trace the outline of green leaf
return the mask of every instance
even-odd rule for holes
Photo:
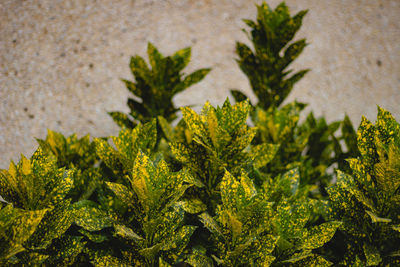
[[[254,145],[251,149],[252,159],[254,160],[254,164],[256,168],[260,168],[268,164],[275,156],[279,148],[279,145],[272,144],[268,144],[265,143],[255,146]]]
[[[372,200],[371,200],[364,194],[354,186],[354,178],[338,170],[337,173],[337,179],[346,183],[347,191],[354,195],[358,201],[359,201],[364,205],[370,209],[375,210],[375,208]]]
[[[121,112],[109,112],[108,114],[110,115],[116,124],[122,128],[125,127],[130,128],[134,128],[136,125],[136,123],[132,122],[128,117],[127,115]]]
[[[172,127],[171,126],[165,118],[161,116],[158,116],[157,119],[160,126],[168,142],[174,140],[174,136]]]
[[[291,43],[285,51],[284,53],[284,57],[282,61],[284,62],[281,67],[283,71],[284,67],[285,68],[300,55],[303,50],[306,46],[307,45],[305,39],[304,39]]]
[[[375,246],[369,245],[364,243],[363,249],[367,261],[366,262],[367,266],[376,266],[380,264],[382,260],[382,259],[379,252],[376,248]]]
[[[313,256],[310,252],[309,250],[301,252],[297,253],[296,253],[289,259],[282,261],[282,263],[292,263],[290,264],[298,263],[303,260]]]
[[[65,197],[69,192],[73,186],[73,172],[71,171],[65,171],[63,175],[62,179],[56,187],[50,192],[48,194],[44,200],[42,201],[43,205],[53,206],[56,205],[65,198]]]
[[[191,55],[191,48],[189,47],[176,51],[174,55],[172,55],[172,58],[175,63],[175,67],[178,71],[183,69],[187,66],[190,61]]]
[[[218,236],[222,237],[223,235],[218,225],[212,217],[206,212],[203,213],[199,215],[199,219],[208,230],[215,235]]]
[[[138,78],[143,79],[145,82],[151,86],[153,85],[153,82],[151,78],[150,71],[144,59],[139,56],[134,56],[136,57],[131,57],[130,64],[130,68],[134,76]]]
[[[44,249],[48,247],[51,243],[53,239],[60,238],[71,225],[75,218],[75,214],[69,200],[63,200],[56,206],[52,209],[47,211],[43,217],[40,223],[37,227],[35,231],[24,244],[25,248],[36,249]]]
[[[177,203],[181,204],[185,212],[192,214],[194,214],[206,211],[207,210],[207,206],[198,198],[189,198],[191,199],[186,199],[179,202]]]
[[[162,250],[163,250],[167,251],[172,249],[181,248],[180,250],[183,250],[186,246],[190,239],[193,233],[197,228],[196,226],[186,225],[181,227],[176,231],[175,231],[174,235],[168,238],[164,244],[162,248]]]
[[[400,224],[396,225],[393,225],[392,228],[394,230],[400,232]]]
[[[310,215],[310,209],[309,205],[306,201],[289,204],[286,200],[282,200],[279,204],[277,208],[278,211],[277,224],[279,230],[279,234],[283,237],[288,238],[294,238],[298,236],[302,235],[303,229],[309,219]]]
[[[286,194],[287,196],[294,195],[295,195],[299,187],[300,181],[300,176],[299,169],[297,168],[288,171],[281,176],[279,183],[280,186]]]
[[[170,267],[173,265],[171,265],[166,262],[160,257],[159,260],[159,267]]]
[[[78,230],[80,233],[86,237],[91,241],[95,243],[101,243],[109,239],[104,235],[100,233],[101,234],[91,232],[86,230],[82,228]]]
[[[119,154],[104,140],[95,137],[94,141],[96,148],[96,153],[99,157],[106,165],[108,167],[114,171],[114,172],[118,172],[122,170],[123,166],[122,160]]]
[[[0,259],[7,259],[24,250],[23,243],[31,237],[31,236],[36,230],[38,226],[41,222],[44,216],[47,211],[46,209],[33,211],[28,211],[20,209],[14,208],[9,204],[0,210],[0,239],[3,241],[0,245]]]
[[[141,121],[142,122],[147,122],[148,118],[153,117],[152,110],[149,110],[149,109],[145,103],[141,102],[139,102],[131,98],[128,98],[127,105],[128,103],[128,106],[131,110],[130,115],[137,120]]]
[[[129,267],[132,265],[127,263],[126,263],[119,259],[115,257],[111,256],[104,256],[100,257],[95,257],[95,258],[91,263],[96,267],[110,267],[114,266]]]
[[[332,266],[332,263],[328,261],[319,255],[308,253],[309,254],[297,253],[292,258],[288,260],[282,261],[282,263],[288,263],[295,266],[316,266],[327,267]]]
[[[377,156],[375,151],[374,139],[375,133],[374,135],[375,129],[375,128],[370,121],[369,121],[364,117],[362,117],[362,120],[359,127],[357,134],[357,140],[358,148],[364,160],[367,164],[372,164],[374,163]]]
[[[307,11],[302,11],[291,17],[287,6],[282,3],[275,10],[271,10],[266,3],[257,6],[257,21],[243,20],[250,28],[248,32],[244,30],[247,34],[252,44],[252,48],[240,42],[236,42],[236,52],[239,58],[237,61],[241,69],[248,78],[252,89],[258,100],[258,106],[266,110],[271,107],[278,107],[285,99],[289,94],[292,89],[294,84],[302,78],[308,70],[301,70],[287,79],[287,74],[293,70],[285,70],[299,55],[303,50],[306,45],[305,39],[290,43],[302,23],[302,19]],[[286,47],[285,51],[281,51]]]
[[[81,227],[88,231],[98,231],[113,225],[113,220],[109,217],[105,211],[101,210],[99,206],[95,202],[88,200],[83,200],[78,202],[74,203],[75,215],[76,213],[75,222],[76,224]]]
[[[177,109],[172,101],[175,95],[190,86],[200,81],[211,69],[200,69],[186,76],[182,71],[189,64],[191,53],[190,47],[179,50],[171,56],[164,57],[153,44],[148,43],[148,47],[147,52],[151,69],[150,70],[145,61],[142,57],[138,56],[131,57],[130,68],[135,79],[134,82],[122,79],[128,90],[136,96],[136,98],[129,98],[127,103],[130,110],[129,114],[135,121],[130,120],[129,116],[119,112],[114,112],[110,113],[114,120],[121,128],[125,127],[131,129],[135,127],[137,122],[145,123],[158,116],[162,116],[170,123],[177,118]],[[160,131],[157,136],[157,142],[163,135]]]
[[[305,249],[314,249],[318,248],[322,246],[326,243],[331,240],[337,229],[341,224],[341,222],[333,221],[332,222],[328,222],[315,226],[307,231],[302,241],[303,241],[302,247]]]
[[[239,102],[247,100],[248,98],[245,94],[238,90],[230,90],[230,91],[236,102]]]
[[[391,113],[384,109],[378,106],[378,112],[376,126],[376,135],[377,143],[381,143],[385,145],[387,145],[393,142],[397,139],[397,145],[399,145],[400,128],[400,124],[395,120]]]
[[[83,250],[86,243],[81,241],[83,237],[68,236],[64,236],[60,239],[55,240],[49,248],[50,254],[51,256],[48,257],[42,265],[49,266],[70,266],[74,264],[78,256]]]
[[[151,247],[145,248],[140,250],[139,253],[147,259],[151,260],[154,259],[157,254],[161,249],[162,248],[162,244],[159,243]]]
[[[137,199],[132,191],[130,190],[125,186],[121,184],[109,182],[106,182],[107,187],[128,207],[135,207],[137,204]]]
[[[154,70],[155,69],[156,69],[159,65],[163,57],[162,55],[157,49],[154,45],[149,42],[148,43],[147,53],[149,58],[150,64]]]
[[[132,187],[146,213],[148,213],[150,209],[151,193],[151,187],[149,187],[151,177],[153,176],[155,171],[155,167],[151,163],[149,158],[141,152],[139,152],[136,158],[133,169],[134,171],[132,175],[131,184]]]
[[[197,135],[201,137],[204,137],[208,135],[205,127],[203,123],[202,122],[201,118],[195,111],[188,107],[182,107],[181,109],[184,121],[190,130],[192,132]]]
[[[374,213],[370,211],[366,210],[365,212],[369,215],[373,223],[388,223],[392,221],[391,219],[386,218],[382,218],[377,215]]]
[[[117,225],[114,225],[116,235],[126,239],[132,240],[136,243],[141,245],[145,241],[142,237],[137,234],[131,229],[125,226],[116,224]]]
[[[206,255],[206,249],[203,247],[198,246],[192,248],[192,252],[187,258],[185,261],[187,263],[193,266],[200,267],[205,267],[214,266],[212,259],[207,256]]]
[[[224,177],[223,177],[220,185],[221,191],[221,196],[222,202],[226,207],[228,210],[232,210],[232,211],[236,210],[235,208],[237,205],[237,199],[239,194],[240,186],[240,182],[231,174],[227,171],[225,171]],[[254,194],[254,190],[251,190],[254,188],[248,187],[248,195],[251,195],[250,196]]]
[[[386,152],[381,152],[378,150],[380,161],[379,163],[376,163],[374,167],[376,180],[378,185],[382,190],[393,195],[400,186],[400,148],[395,146],[394,144],[391,144]]]
[[[200,69],[186,76],[182,82],[175,87],[173,92],[176,93],[180,92],[189,87],[197,83],[203,79],[211,70],[210,68],[203,68],[205,69]]]

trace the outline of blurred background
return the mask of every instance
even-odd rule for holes
[[[240,71],[235,61],[235,41],[247,42],[245,34],[240,30],[245,26],[241,19],[256,19],[256,5],[262,1],[236,0],[71,0],[67,1],[49,0],[34,1],[24,0],[0,0],[0,168],[7,168],[10,160],[18,161],[21,153],[29,157],[37,147],[36,138],[45,138],[48,128],[69,135],[76,132],[80,137],[88,133],[96,137],[116,135],[119,129],[108,115],[107,111],[128,111],[126,104],[128,93],[120,78],[133,79],[128,68],[130,56],[137,54],[146,57],[147,42],[152,42],[165,56],[187,46],[192,46],[192,61],[186,70],[186,74],[198,68],[209,67],[213,69],[203,81],[177,96],[174,103],[178,105],[197,104],[196,111],[208,99],[213,105],[222,104],[232,88],[240,89],[252,97],[247,79]],[[373,122],[376,117],[377,104],[388,110],[400,121],[400,0],[286,0],[292,14],[304,9],[310,9],[296,38],[306,38],[309,44],[292,67],[296,69],[307,68],[313,69],[295,87],[289,98],[309,103],[308,111],[312,110],[317,115],[324,115],[330,121],[343,119],[346,112],[357,127],[363,114]],[[281,1],[271,0],[267,3],[273,8]]]

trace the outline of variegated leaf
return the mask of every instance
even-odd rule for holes
[[[91,231],[98,231],[104,228],[111,227],[113,224],[113,219],[109,217],[105,211],[101,210],[97,203],[89,200],[82,200],[74,204],[75,216],[75,223],[86,230]]]
[[[305,249],[314,249],[318,248],[322,246],[326,243],[331,240],[337,229],[341,224],[341,222],[333,221],[331,222],[327,222],[313,227],[307,231],[305,235],[302,239],[302,247]]]

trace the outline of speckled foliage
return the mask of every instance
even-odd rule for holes
[[[400,126],[387,110],[378,108],[378,117],[375,125],[363,117],[357,135],[357,142],[361,156],[358,158],[348,159],[352,172],[348,174],[338,171],[337,183],[328,190],[332,205],[332,216],[344,222],[341,230],[345,233],[346,252],[342,261],[347,265],[358,266],[395,266],[400,264],[400,152]]]
[[[206,103],[199,114],[189,107],[181,107],[183,117],[175,126],[176,110],[171,100],[176,93],[201,80],[210,70],[202,69],[184,77],[181,71],[189,62],[190,48],[184,49],[169,57],[163,57],[152,44],[147,45],[151,71],[140,56],[131,58],[131,67],[136,82],[124,81],[129,89],[140,100],[128,99],[131,114],[110,113],[121,128],[118,136],[90,139],[89,135],[79,138],[49,131],[45,140],[38,139],[39,147],[30,159],[23,156],[18,164],[11,163],[8,170],[0,170],[0,266],[7,266],[225,266],[400,266],[400,126],[388,112],[379,108],[376,125],[363,118],[357,134],[347,117],[342,121],[328,124],[324,118],[317,118],[311,113],[300,123],[300,114],[306,105],[296,102],[280,105],[294,85],[307,71],[301,71],[289,77],[286,68],[304,48],[305,40],[289,43],[301,24],[304,11],[292,17],[283,3],[273,11],[264,3],[258,7],[257,22],[245,21],[250,28],[254,51],[238,42],[239,65],[249,78],[259,102],[253,106],[240,91],[233,91],[237,103],[232,105],[228,98],[221,107]],[[330,169],[337,168],[336,176]]]
[[[136,98],[129,98],[127,103],[131,111],[129,115],[119,112],[111,112],[109,113],[115,122],[121,127],[133,128],[138,122],[145,123],[160,115],[166,118],[168,122],[172,122],[176,117],[177,108],[173,104],[172,99],[175,95],[203,79],[211,69],[200,69],[188,75],[184,75],[182,71],[190,61],[191,51],[190,47],[177,51],[174,55],[165,57],[149,42],[147,51],[151,69],[147,65],[145,61],[142,57],[138,56],[131,57],[130,66],[131,72],[135,78],[135,82],[123,79],[127,88]]]
[[[272,143],[280,146],[274,158],[262,171],[275,175],[291,169],[297,167],[299,168],[301,175],[301,186],[310,186],[319,183],[319,191],[314,193],[326,196],[325,186],[327,187],[335,174],[327,169],[336,165],[346,171],[349,167],[345,159],[349,157],[358,155],[358,151],[355,142],[356,138],[356,134],[352,125],[347,116],[342,122],[333,122],[328,124],[324,118],[315,118],[311,112],[301,124],[299,121],[300,115],[305,106],[303,103],[293,102],[279,108],[271,107],[266,111],[259,107],[255,109],[252,118],[259,131],[253,143]],[[344,146],[340,143],[343,142]]]
[[[216,214],[213,218],[207,213],[202,213],[199,217],[201,221],[212,234],[212,258],[219,264],[226,266],[248,265],[253,266],[279,266],[283,265],[310,266],[314,265],[323,266],[329,266],[330,262],[317,254],[313,253],[313,249],[319,248],[331,239],[341,222],[332,221],[313,226],[307,225],[310,221],[315,205],[321,205],[305,197],[304,193],[299,188],[299,175],[297,171],[293,170],[278,178],[274,186],[265,185],[262,189],[257,190],[253,182],[244,171],[238,178],[226,171],[220,186],[222,203],[216,208]]]
[[[70,190],[68,197],[71,197],[74,201],[82,199],[87,199],[93,193],[100,182],[100,174],[99,169],[94,167],[100,161],[95,152],[95,143],[90,141],[90,136],[87,135],[79,139],[75,134],[66,138],[62,134],[48,130],[48,134],[45,140],[37,139],[40,147],[46,155],[52,155],[56,158],[57,166],[60,168],[67,168],[74,171],[73,190]]]
[[[129,160],[133,168],[123,177],[125,183],[106,182],[107,189],[99,199],[100,205],[88,200],[79,202],[80,219],[76,223],[83,228],[83,234],[91,240],[88,252],[92,263],[96,266],[112,266],[116,265],[123,266],[158,266],[161,262],[165,265],[179,261],[182,254],[196,226],[184,225],[184,211],[182,207],[182,203],[178,201],[185,191],[191,184],[187,174],[183,171],[175,173],[170,171],[164,160],[153,163],[150,158],[140,150],[134,160]],[[107,231],[101,230],[112,227]],[[115,247],[111,244],[119,244]]]
[[[292,18],[286,5],[282,3],[273,11],[265,2],[258,7],[257,21],[243,20],[250,28],[250,32],[246,32],[253,46],[253,50],[245,44],[238,42],[236,51],[239,58],[237,61],[241,69],[250,81],[251,89],[257,97],[258,101],[250,112],[252,121],[259,131],[253,141],[254,144],[272,143],[279,146],[276,156],[263,170],[274,175],[298,167],[301,173],[301,186],[308,186],[319,183],[319,191],[314,193],[326,196],[325,188],[333,178],[333,172],[328,172],[329,168],[338,165],[343,168],[349,167],[344,159],[350,156],[357,156],[357,148],[354,144],[355,132],[351,123],[347,116],[342,122],[337,121],[328,124],[324,118],[315,118],[312,111],[303,123],[299,123],[301,112],[306,105],[297,101],[281,106],[295,85],[309,70],[302,70],[288,77],[292,70],[288,69],[289,65],[300,55],[306,45],[305,39],[291,42],[302,23],[302,19],[308,11],[301,11]],[[236,89],[231,91],[236,101],[242,101],[248,97]],[[345,143],[345,148],[340,144],[341,142]],[[337,131],[341,128],[341,136]]]
[[[190,202],[194,201],[198,202],[198,197],[210,208],[215,207],[219,200],[219,186],[225,169],[235,174],[239,173],[241,168],[248,167],[252,165],[257,168],[265,165],[273,158],[278,147],[266,143],[253,146],[249,146],[256,133],[256,129],[248,126],[246,122],[250,108],[250,104],[246,101],[238,103],[232,106],[227,98],[222,108],[214,108],[208,103],[205,104],[200,115],[196,113],[190,108],[182,108],[183,119],[187,128],[184,135],[175,134],[176,140],[172,139],[170,144],[172,152],[178,161],[191,172],[196,181],[197,189],[200,191],[191,192]],[[178,126],[178,130],[183,129]]]
[[[83,237],[65,235],[66,231],[74,221],[75,215],[70,199],[65,198],[73,186],[73,172],[57,166],[56,157],[48,156],[39,148],[34,154],[30,160],[23,157],[16,166],[12,161],[8,170],[0,170],[0,193],[6,205],[1,211],[2,229],[2,249],[0,261],[6,264],[17,264],[50,265],[56,262],[62,265],[74,262],[74,258],[80,253],[84,246],[84,242],[79,242]]]
[[[243,21],[251,28],[250,33],[246,32],[254,47],[254,51],[244,43],[237,42],[236,46],[236,50],[239,57],[237,61],[241,69],[246,75],[250,81],[251,87],[258,99],[257,106],[266,109],[272,106],[278,107],[288,95],[292,89],[294,84],[298,81],[306,74],[308,70],[302,70],[288,77],[292,70],[287,70],[287,68],[300,54],[306,46],[306,41],[303,39],[295,42],[291,42],[295,34],[301,26],[303,18],[308,11],[301,11],[291,18],[288,8],[285,3],[282,3],[273,11],[265,2],[258,7],[257,21],[247,20]],[[247,97],[237,90],[231,90],[232,93],[236,100],[242,100]]]

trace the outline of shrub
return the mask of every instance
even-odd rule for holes
[[[149,59],[151,70],[147,65],[145,61],[142,57],[138,56],[131,57],[130,64],[130,68],[132,73],[135,78],[135,83],[128,80],[122,79],[129,91],[134,95],[137,100],[133,98],[129,98],[127,104],[131,111],[129,115],[124,114],[120,112],[111,112],[109,113],[115,122],[121,127],[134,128],[137,122],[145,123],[158,116],[162,116],[166,118],[168,122],[172,122],[176,117],[177,110],[173,104],[172,99],[177,93],[181,92],[192,85],[202,80],[208,73],[211,69],[200,69],[188,75],[184,75],[181,71],[187,66],[190,61],[191,51],[190,47],[177,51],[174,55],[165,57],[158,51],[154,45],[149,42],[147,52]]]
[[[48,265],[52,263],[65,264],[78,255],[83,248],[85,242],[79,242],[82,237],[67,236],[66,232],[75,219],[75,215],[71,200],[66,198],[73,185],[73,171],[57,167],[55,156],[46,156],[40,148],[33,155],[30,160],[22,156],[21,160],[16,166],[12,161],[8,170],[0,170],[0,194],[8,204],[1,209],[2,218],[2,243],[1,262],[6,263]]]
[[[136,81],[123,80],[135,98],[128,98],[129,114],[114,112],[109,113],[121,128],[118,136],[90,139],[89,135],[79,138],[49,131],[45,140],[38,139],[39,147],[30,159],[23,156],[18,164],[11,163],[9,169],[0,171],[0,266],[211,266],[328,266],[332,265],[359,266],[396,266],[400,264],[400,126],[388,111],[379,108],[376,125],[363,118],[357,134],[347,116],[341,121],[329,123],[323,118],[316,118],[311,112],[302,122],[299,117],[306,105],[298,102],[282,104],[294,86],[309,70],[302,70],[292,74],[287,68],[306,46],[305,40],[292,41],[307,11],[302,11],[292,17],[284,2],[273,11],[264,3],[258,7],[257,21],[244,20],[251,29],[249,35],[253,48],[237,42],[238,64],[249,80],[258,102],[253,104],[238,90],[231,91],[237,103],[232,105],[228,99],[219,107],[214,107],[207,101],[199,115],[189,107],[181,107],[182,119],[174,125],[178,110],[172,103],[173,96],[203,78],[210,69],[202,69],[186,76],[181,72],[190,61],[190,47],[167,57],[162,56],[152,44],[148,43],[148,54],[151,70],[140,56],[132,57],[130,66]]]
[[[328,189],[332,212],[332,216],[343,222],[342,230],[345,235],[346,250],[344,255],[343,262],[348,265],[373,265],[394,266],[400,264],[399,252],[400,236],[400,134],[400,126],[387,110],[378,108],[378,117],[375,126],[364,117],[357,132],[357,142],[361,156],[358,158],[348,159],[352,171],[349,175],[338,170],[337,182]]]

